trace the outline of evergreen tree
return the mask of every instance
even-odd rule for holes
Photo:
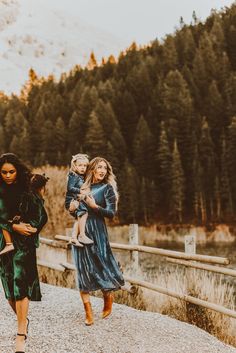
[[[45,164],[57,165],[57,152],[55,144],[53,143],[55,140],[55,131],[52,123],[50,120],[46,120],[43,127],[42,128],[42,142],[41,147],[38,154],[37,153],[37,158],[39,158],[39,156],[42,156],[42,152],[45,152]]]
[[[206,202],[206,210],[207,220],[211,219],[214,215],[214,186],[215,176],[217,172],[216,165],[214,150],[214,146],[211,138],[208,124],[205,118],[202,124],[202,128],[201,137],[199,143],[199,148],[201,165],[204,171],[203,184],[203,191],[205,196]]]
[[[118,118],[119,124],[120,124],[122,133],[127,144],[128,143],[132,143],[136,127],[138,121],[138,117],[137,108],[133,97],[131,93],[127,91],[123,92],[125,93],[118,92],[116,99],[115,106],[115,112]]]
[[[198,110],[201,103],[201,99],[199,90],[193,77],[193,73],[192,72],[186,64],[185,64],[182,69],[181,73],[188,86],[190,93],[193,99],[194,110]]]
[[[81,140],[81,144],[84,144],[84,139],[87,132],[89,121],[90,115],[95,107],[97,103],[98,99],[98,95],[97,90],[95,87],[89,88],[91,87],[86,87],[78,103],[78,107],[77,109],[80,119],[80,128],[78,132],[78,138],[80,142]]]
[[[233,117],[232,121],[228,129],[229,144],[228,145],[228,163],[229,173],[230,185],[233,208],[234,214],[236,210],[236,182],[235,178],[236,168],[236,152],[235,154],[236,148],[236,117]]]
[[[66,129],[65,130],[65,125],[61,117],[59,117],[56,122],[55,129],[55,139],[54,143],[55,145],[55,149],[57,152],[57,157],[56,164],[60,166],[61,165],[65,164],[65,158],[66,154],[65,152],[66,150],[67,134],[65,133]]]
[[[0,154],[4,153],[6,148],[5,141],[5,133],[3,127],[4,126],[0,126]]]
[[[224,91],[223,93],[225,97],[225,102],[224,106],[225,110],[225,114],[227,115],[227,126],[229,126],[231,122],[232,116],[234,116],[236,113],[236,75],[233,73],[231,73],[226,82]]]
[[[130,71],[127,77],[126,81],[128,89],[131,93],[135,101],[139,115],[144,114],[146,114],[148,107],[148,102],[150,101],[151,91],[151,81],[147,70],[145,66],[146,65],[142,65],[135,67]]]
[[[139,200],[138,204],[139,202],[138,219],[142,222],[143,220],[144,224],[148,224],[149,220],[149,208],[150,206],[149,201],[148,182],[146,178],[142,177],[140,185]]]
[[[220,16],[216,15],[215,14],[214,22],[210,32],[210,36],[214,51],[220,59],[220,56],[221,58],[223,52],[225,52],[226,48],[226,44],[224,32],[223,30],[221,21]]]
[[[122,169],[120,178],[118,181],[119,188],[119,192],[121,196],[119,204],[118,213],[120,218],[124,220],[124,222],[128,224],[131,223],[136,223],[138,220],[137,214],[139,209],[138,196],[140,189],[138,175],[134,167],[126,160],[124,164],[124,168]]]
[[[170,72],[168,71],[175,70],[178,66],[178,56],[175,43],[175,39],[171,35],[167,35],[167,36],[165,39],[165,44],[163,47],[163,69],[165,73]]]
[[[202,35],[199,42],[199,49],[203,59],[205,66],[208,80],[214,79],[217,78],[217,73],[219,72],[219,68],[216,54],[213,48],[213,43],[211,38],[209,34],[205,31]]]
[[[45,111],[45,107],[44,103],[42,103],[39,108],[30,125],[29,126],[29,134],[31,149],[31,159],[34,165],[38,165],[37,164],[38,157],[41,152],[43,148],[42,146],[43,136],[42,136],[46,120]]]
[[[158,207],[160,211],[160,215],[166,218],[169,213],[169,208],[171,196],[171,192],[172,170],[172,157],[168,140],[164,125],[163,123],[161,127],[161,132],[159,146],[157,153],[158,169],[158,181],[159,189],[158,187],[159,192],[158,199]]]
[[[133,151],[133,158],[134,164],[140,175],[146,177],[146,178],[154,176],[153,173],[154,172],[153,167],[153,159],[150,157],[154,155],[153,144],[153,137],[145,120],[143,116],[141,116],[137,126],[136,133],[134,138]]]
[[[176,41],[176,45],[178,52],[179,62],[180,60],[181,65],[185,65],[189,67],[192,67],[192,63],[195,55],[196,50],[196,46],[194,38],[191,29],[187,27],[183,27],[183,28],[178,34],[177,32]],[[175,69],[177,66],[173,68]]]
[[[77,111],[74,111],[69,121],[68,132],[68,148],[70,152],[71,155],[81,152],[82,148],[82,144],[80,139],[79,136],[81,135],[81,131],[82,127],[81,126],[81,122],[80,117]]]
[[[184,175],[182,166],[180,156],[178,149],[176,140],[175,139],[174,145],[174,149],[172,155],[172,178],[171,193],[170,212],[175,221],[181,222],[183,221],[184,207]]]
[[[119,167],[120,163],[118,159],[117,160],[116,152],[113,146],[110,141],[108,141],[106,151],[106,155],[103,155],[103,157],[107,159],[111,164],[114,172],[116,176],[117,177],[118,177],[119,171]]]
[[[16,153],[19,154],[24,160],[29,161],[31,158],[31,150],[30,139],[28,123],[26,121],[23,127],[22,126],[22,131],[20,132],[18,136],[19,140],[18,152]]]
[[[232,198],[231,196],[230,183],[228,167],[227,162],[228,158],[226,144],[226,140],[224,135],[223,134],[222,143],[221,153],[220,164],[220,192],[221,210],[220,215],[221,213],[224,219],[228,219],[232,218],[233,212]]]
[[[9,151],[13,153],[21,155],[17,152],[19,152],[18,149],[20,145],[20,143],[19,138],[15,135],[14,134],[10,144],[9,149]]]
[[[27,100],[28,98],[29,93],[32,91],[33,87],[39,84],[40,82],[40,81],[34,70],[31,67],[28,74],[28,80],[23,87],[21,91],[21,99],[23,99]]]
[[[231,69],[231,65],[227,54],[226,52],[223,52],[223,55],[221,52],[221,55],[218,60],[219,62],[219,67],[218,84],[221,92],[224,94],[227,80],[230,76]]]
[[[110,102],[112,101],[115,94],[111,81],[112,80],[106,80],[105,82],[101,81],[99,81],[98,86],[98,92],[99,96],[102,100],[102,101],[106,103],[106,102]]]
[[[101,99],[99,99],[96,106],[94,110],[102,126],[106,136],[108,138],[112,133],[115,128],[119,128],[119,125],[111,105],[108,101],[108,103],[104,103]]]
[[[204,174],[203,169],[201,165],[199,157],[198,147],[199,146],[195,145],[193,163],[193,186],[194,184],[193,193],[193,203],[194,215],[197,222],[201,223],[205,223],[207,219],[206,212],[206,202],[205,195],[203,187],[203,179]]]
[[[94,52],[91,52],[89,60],[87,66],[88,70],[93,70],[97,65],[97,63]]]
[[[231,25],[227,34],[227,51],[233,70],[236,70],[236,26],[234,21],[234,24]]]
[[[194,82],[195,82],[201,95],[201,100],[206,95],[208,84],[208,79],[207,74],[206,67],[201,51],[198,49],[197,48],[193,63],[193,74]],[[199,105],[199,109],[201,109],[201,108]]]
[[[163,99],[164,113],[166,117],[168,132],[168,136],[171,143],[171,149],[175,139],[178,141],[178,146],[183,166],[186,183],[186,192],[188,195],[192,195],[192,163],[194,146],[191,132],[191,128],[194,114],[192,98],[187,85],[180,72],[176,70],[177,71],[171,72],[167,75],[164,85]],[[190,203],[186,205],[187,210],[192,201],[190,196],[186,201]]]
[[[224,115],[224,111],[223,100],[221,95],[218,89],[216,81],[212,81],[212,82],[209,87],[209,92],[208,96],[206,100],[206,107],[207,105],[206,111],[208,123],[211,130],[211,134],[213,141],[216,146],[218,146],[218,151],[219,153],[219,148],[220,136],[222,131],[225,127]]]
[[[107,140],[106,140],[104,131],[95,112],[93,111],[90,116],[89,124],[85,140],[85,152],[89,154],[90,158],[93,158],[99,155],[101,156],[106,155],[107,151]]]
[[[112,133],[111,137],[110,138],[110,142],[113,148],[114,159],[115,157],[117,162],[117,168],[118,166],[122,167],[125,160],[126,160],[127,156],[127,147],[123,137],[119,129],[117,128],[115,128]]]

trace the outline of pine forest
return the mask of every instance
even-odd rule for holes
[[[186,25],[182,19],[174,34],[166,36],[162,41],[156,40],[144,47],[139,47],[134,43],[116,59],[112,55],[99,65],[93,52],[86,68],[76,67],[68,73],[62,74],[59,82],[52,76],[41,78],[31,69],[29,73],[29,79],[23,88],[20,96],[13,95],[9,97],[1,93],[0,100],[0,153],[8,151],[15,152],[32,166],[37,167],[48,164],[55,166],[69,166],[72,155],[80,152],[86,153],[91,157],[102,156],[111,161],[118,183],[120,197],[119,210],[119,220],[120,224],[137,222],[141,224],[194,222],[199,225],[214,222],[234,222],[236,211],[236,4],[219,12],[213,12],[203,24],[193,13],[192,25]]]

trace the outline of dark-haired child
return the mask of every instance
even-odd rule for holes
[[[35,233],[40,231],[34,226],[37,224],[31,224],[32,222],[28,221],[26,216],[28,209],[28,201],[29,197],[34,198],[34,203],[38,205],[35,209],[37,215],[35,215],[34,219],[41,217],[40,210],[43,209],[43,196],[45,192],[45,188],[46,184],[49,179],[44,175],[37,174],[33,174],[30,181],[30,185],[32,193],[31,195],[25,195],[25,196],[19,206],[19,214],[14,217],[8,222],[11,224],[23,222],[28,222],[35,231]],[[0,256],[14,250],[15,248],[12,239],[11,233],[4,229],[2,229],[3,236],[6,244],[0,253]]]

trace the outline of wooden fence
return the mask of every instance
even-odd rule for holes
[[[194,236],[185,236],[185,252],[174,251],[163,249],[139,245],[138,232],[138,224],[131,224],[129,230],[129,244],[125,244],[111,243],[111,247],[115,250],[126,251],[130,251],[130,267],[132,270],[131,274],[128,276],[124,274],[125,281],[131,284],[125,286],[125,289],[131,292],[133,291],[134,285],[142,287],[194,304],[210,309],[229,316],[236,319],[236,311],[224,307],[216,303],[212,303],[189,295],[190,289],[193,279],[191,268],[217,273],[229,276],[236,277],[236,270],[217,265],[228,265],[230,261],[226,258],[196,254],[196,241]],[[141,252],[148,253],[165,257],[168,262],[177,265],[185,266],[187,269],[187,279],[189,282],[189,289],[186,294],[176,292],[167,288],[161,287],[155,284],[138,279],[135,275],[139,273],[139,253]],[[68,259],[68,248],[65,242],[69,242],[70,236],[56,235],[55,239],[60,246],[65,250],[67,255],[62,259],[64,260],[56,263],[39,256],[38,263],[39,265],[61,271],[70,270],[75,270],[74,266]],[[41,238],[41,243],[45,245],[55,245],[55,241]]]

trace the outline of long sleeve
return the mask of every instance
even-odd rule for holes
[[[46,212],[44,208],[43,201],[38,195],[33,194],[29,194],[25,196],[25,197],[22,201],[20,212],[22,215],[23,221],[25,221],[31,224],[31,226],[37,228],[37,233],[39,233],[46,223],[47,221],[47,216]]]
[[[39,233],[47,222],[47,217],[46,212],[42,203],[42,201],[37,203],[39,204],[38,205],[33,219],[30,220],[30,222],[31,226],[37,228],[37,233]]]
[[[78,175],[70,173],[68,177],[67,190],[70,193],[79,194],[80,190],[80,187],[78,187]]]
[[[2,199],[0,199],[0,228],[3,229],[8,230],[6,231],[12,232],[12,227],[10,223],[8,221],[8,214],[5,207],[4,203]]]
[[[112,186],[108,184],[107,187],[104,192],[105,200],[105,207],[101,207],[100,205],[96,211],[96,213],[97,213],[103,217],[106,217],[111,219],[115,216],[116,210],[116,196],[114,190]]]

